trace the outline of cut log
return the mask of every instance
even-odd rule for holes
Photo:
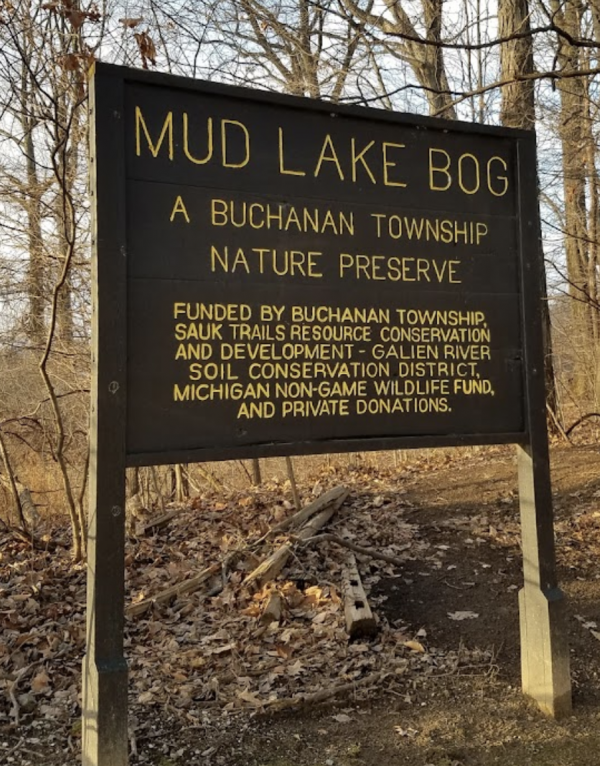
[[[292,547],[290,543],[280,547],[263,561],[247,576],[242,583],[246,586],[256,582],[260,587],[269,582],[277,577],[284,567],[291,553]]]
[[[363,587],[354,554],[349,554],[344,577],[343,589],[344,595],[346,626],[350,638],[374,635],[377,631],[377,624],[371,610]]]
[[[243,585],[255,583],[262,587],[277,577],[287,563],[292,551],[292,543],[286,543],[269,556],[245,578]],[[334,501],[329,500],[327,507],[316,515],[301,528],[295,537],[296,540],[304,541],[314,536],[318,530],[325,526],[344,501],[349,492],[344,488],[340,488],[344,491],[338,494]]]
[[[286,529],[299,526],[305,521],[318,512],[341,499],[340,505],[345,500],[349,493],[348,489],[344,485],[340,485],[321,495],[308,505],[290,517],[281,521],[269,531],[269,535],[273,535]]]
[[[149,610],[153,605],[167,602],[172,598],[195,592],[212,577],[218,574],[222,571],[222,563],[216,563],[205,569],[196,576],[168,588],[153,596],[129,605],[125,610],[126,616],[131,617],[138,616]]]

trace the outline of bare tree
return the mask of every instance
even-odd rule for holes
[[[444,61],[444,48],[442,44],[442,18],[443,0],[421,0],[420,9],[411,17],[400,0],[385,0],[385,8],[382,13],[379,8],[375,9],[372,0],[364,2],[353,0],[342,0],[345,8],[354,18],[368,29],[384,36],[387,51],[406,62],[412,69],[424,93],[431,114],[451,119],[456,118],[456,112],[452,103]]]

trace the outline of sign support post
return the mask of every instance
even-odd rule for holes
[[[123,160],[123,83],[103,80],[92,89],[90,109],[91,134],[97,148],[92,154],[90,173],[94,215],[93,226],[93,353],[91,412],[88,540],[87,647],[83,663],[82,753],[84,766],[128,766],[127,695],[127,667],[123,651],[124,605],[125,436],[126,388],[125,340],[126,336],[126,294],[125,205],[121,186],[115,184],[110,171],[97,161],[98,157],[112,156],[118,167]]]
[[[551,497],[546,448],[533,440],[532,445],[517,445],[524,579],[524,585],[519,593],[522,688],[524,693],[535,700],[543,712],[557,719],[571,714],[571,686],[564,596],[557,583],[555,563]]]
[[[522,258],[522,303],[526,376],[525,390],[528,442],[517,445],[517,454],[524,584],[519,594],[522,688],[524,693],[535,700],[543,712],[557,718],[569,715],[572,707],[569,653],[564,595],[558,586],[556,567],[552,500],[547,433],[542,315],[538,305],[542,299],[540,285],[544,277],[541,256],[539,222],[537,204],[538,194],[536,174],[526,171],[536,165],[534,143],[530,142],[519,147],[519,189],[522,214],[520,224],[520,234]]]

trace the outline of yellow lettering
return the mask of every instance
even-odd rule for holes
[[[211,222],[213,226],[222,226],[228,224],[228,218],[227,213],[228,207],[226,201],[219,199],[211,199]]]
[[[458,177],[459,185],[465,194],[471,195],[476,193],[480,187],[480,176],[479,163],[477,159],[473,154],[466,153],[461,155],[458,162]],[[474,186],[470,189],[465,186],[463,172],[464,162],[468,159],[472,161],[475,174]]]
[[[343,172],[330,135],[328,134],[324,140],[320,155],[314,173],[315,178],[319,176],[323,162],[333,162],[335,165],[339,176],[342,181],[345,180]],[[325,154],[328,148],[332,154],[329,155]]]
[[[285,169],[284,164],[284,138],[283,129],[279,126],[279,170],[280,174],[286,174],[300,176],[304,176],[306,175],[305,171]]]
[[[264,206],[259,203],[252,203],[249,208],[249,221],[251,228],[258,229],[263,228],[265,224],[264,219]],[[263,216],[258,223],[255,219],[254,214],[257,209]]]
[[[351,140],[351,155],[352,177],[353,182],[357,182],[357,163],[360,162],[363,166],[372,183],[376,185],[376,180],[371,170],[363,157],[375,143],[372,139],[357,155],[356,150],[356,142],[353,137]]]
[[[405,148],[405,144],[400,144],[387,142],[383,142],[382,146],[383,158],[383,165],[384,185],[396,187],[406,187],[407,183],[396,181],[390,181],[387,169],[396,167],[397,163],[388,159],[388,148]]]
[[[235,273],[238,267],[245,269],[246,273],[250,273],[250,268],[244,252],[242,248],[238,248],[232,267],[231,272]]]
[[[170,222],[173,222],[177,214],[182,214],[189,225],[190,219],[185,205],[181,196],[178,195],[175,202],[170,218]]]
[[[213,154],[213,122],[212,118],[208,118],[207,123],[207,154],[203,159],[199,159],[192,156],[189,149],[188,115],[185,111],[183,114],[183,149],[185,155],[192,163],[202,165],[210,161]]]
[[[233,120],[222,119],[221,124],[222,158],[223,167],[235,168],[238,169],[247,165],[250,160],[250,136],[246,127],[240,122]],[[228,156],[228,150],[227,137],[228,133],[227,126],[232,126],[240,128],[244,136],[245,146],[245,156],[241,162],[230,162]]]
[[[508,178],[504,175],[497,175],[493,180],[492,177],[492,163],[499,163],[506,172],[507,168],[507,163],[501,157],[495,156],[487,162],[487,183],[489,191],[495,196],[500,197],[505,195],[508,189]],[[492,184],[492,180],[501,182],[500,188],[494,189]]]
[[[429,153],[429,188],[434,191],[445,191],[449,189],[452,182],[452,178],[449,172],[451,161],[450,155],[445,150],[430,148]],[[446,181],[445,185],[437,185],[434,181],[434,173],[442,174],[446,177]],[[434,165],[434,155],[442,155],[446,160],[446,164],[442,166]]]
[[[144,134],[150,151],[153,157],[157,157],[166,136],[168,135],[168,155],[170,160],[173,160],[173,113],[169,112],[164,121],[161,132],[156,145],[153,142],[139,105],[135,107],[135,113],[136,149],[136,156],[141,156],[141,131]]]

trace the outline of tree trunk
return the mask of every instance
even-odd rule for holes
[[[507,83],[502,87],[501,121],[504,126],[530,130],[534,130],[536,123],[535,96],[533,80],[519,79],[522,75],[532,74],[534,70],[533,41],[530,32],[530,18],[528,0],[499,0],[498,12],[499,36],[504,39],[525,32],[524,36],[511,39],[502,44],[500,53],[501,71],[501,79]],[[551,327],[542,244],[540,240],[540,282],[542,286],[542,302],[544,355],[547,404],[558,419],[557,399],[552,350]],[[553,431],[556,427],[553,422],[548,425]]]

